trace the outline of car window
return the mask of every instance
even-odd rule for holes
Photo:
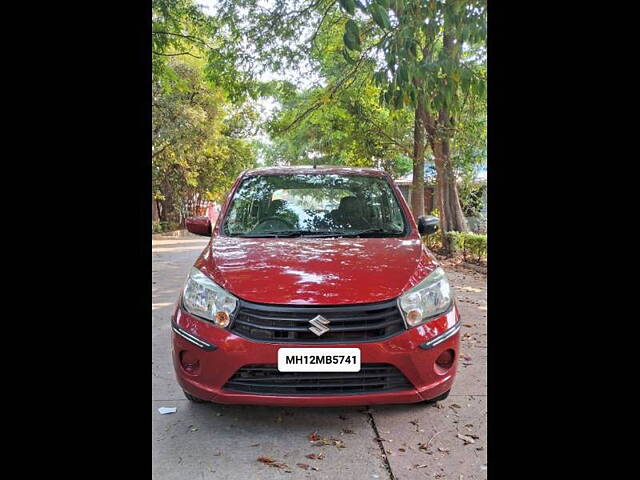
[[[406,222],[394,193],[385,178],[359,175],[317,174],[275,175],[252,176],[245,179],[235,193],[223,224],[224,233],[228,235],[247,236],[269,236],[283,234],[311,235],[316,234],[330,235],[363,233],[372,236],[399,235],[406,231]]]

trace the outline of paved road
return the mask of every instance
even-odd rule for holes
[[[487,414],[486,389],[486,284],[484,275],[465,269],[445,265],[459,300],[463,323],[462,358],[456,382],[449,398],[435,406],[409,405],[362,407],[306,408],[205,405],[192,404],[185,399],[175,380],[170,355],[170,315],[189,268],[207,243],[207,239],[198,236],[153,241],[152,347],[152,455],[154,479],[198,480],[203,479],[399,479],[422,479],[426,478],[464,480],[487,478],[486,462]],[[318,447],[311,446],[307,436],[316,430],[323,439],[332,437],[343,441],[344,449],[333,445]],[[177,414],[160,415],[157,410],[160,406],[176,406]],[[260,456],[268,456],[280,464],[281,468],[258,462]],[[310,453],[325,454],[322,460],[305,458]],[[474,443],[466,443],[456,435],[472,436]]]

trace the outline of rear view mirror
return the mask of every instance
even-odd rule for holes
[[[211,222],[209,218],[205,216],[200,216],[198,217],[190,217],[186,219],[186,224],[187,230],[191,233],[198,235],[205,236],[211,236],[212,230]]]
[[[439,218],[431,215],[421,216],[418,219],[418,229],[420,234],[424,236],[425,235],[429,235],[434,233],[438,230],[439,226]]]

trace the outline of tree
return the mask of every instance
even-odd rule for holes
[[[412,130],[413,120],[410,112],[403,110],[392,110],[379,103],[380,88],[375,85],[372,78],[375,65],[374,60],[365,58],[356,66],[344,54],[342,16],[333,1],[324,6],[324,26],[313,33],[313,47],[305,58],[313,64],[314,70],[325,86],[318,85],[299,90],[289,82],[274,82],[270,91],[282,107],[265,127],[273,142],[263,146],[265,161],[272,164],[338,164],[384,168],[396,177],[407,173],[407,159],[411,154]]]
[[[341,7],[350,18],[345,25],[345,47],[352,51],[360,51],[364,36],[355,20],[364,18],[372,22],[379,33],[377,46],[384,59],[375,75],[377,81],[385,90],[380,100],[397,108],[409,107],[415,110],[414,151],[414,190],[423,191],[423,131],[433,153],[437,175],[438,200],[442,231],[468,231],[459,200],[454,166],[451,153],[451,142],[456,136],[456,121],[468,96],[483,97],[485,90],[485,78],[483,74],[486,9],[484,0],[374,0],[367,4],[352,0],[340,0]],[[414,195],[412,209],[415,215],[420,215],[424,208],[422,195]],[[359,11],[356,15],[355,5]]]
[[[414,188],[422,192],[425,143],[433,153],[436,167],[442,231],[467,231],[457,192],[454,162],[451,149],[457,133],[457,120],[469,96],[482,98],[485,94],[484,47],[486,24],[486,8],[484,0],[328,0],[275,0],[267,7],[255,0],[223,0],[219,18],[232,19],[235,30],[244,32],[244,64],[267,64],[276,69],[292,68],[303,59],[310,59],[311,67],[317,67],[312,55],[330,44],[320,39],[337,24],[342,28],[343,49],[339,50],[347,65],[336,78],[323,87],[325,96],[332,99],[340,92],[352,87],[355,77],[372,62],[378,67],[371,74],[382,90],[379,101],[396,109],[411,108],[414,114],[414,144],[412,154],[414,165]],[[423,213],[422,195],[414,195],[413,211],[416,216]],[[303,117],[325,106],[320,100],[301,113]],[[338,3],[344,16],[337,15]]]
[[[265,148],[266,160],[268,164],[340,164],[354,166],[382,168],[397,177],[407,173],[407,157],[410,153],[411,143],[411,118],[407,111],[392,111],[379,105],[377,101],[379,89],[367,81],[360,87],[345,91],[329,104],[296,121],[314,102],[316,97],[324,94],[323,88],[309,89],[283,103],[283,108],[268,124],[267,129],[274,143]]]
[[[181,222],[199,206],[209,200],[219,200],[240,171],[255,164],[255,153],[252,143],[246,139],[257,123],[257,111],[247,99],[253,85],[245,81],[246,77],[235,69],[232,57],[219,57],[215,46],[224,44],[227,38],[214,19],[203,13],[193,0],[153,0],[152,7],[153,66],[152,73],[152,149],[153,187],[152,210],[154,220]]]

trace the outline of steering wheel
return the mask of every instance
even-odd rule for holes
[[[276,223],[276,230],[278,222],[286,228],[284,229],[293,229],[296,227],[288,221],[282,218],[275,216],[269,216],[271,217],[266,217],[259,222],[254,229],[254,231],[263,231],[263,228],[266,226],[267,222],[271,222],[271,229],[274,229],[273,223]]]

